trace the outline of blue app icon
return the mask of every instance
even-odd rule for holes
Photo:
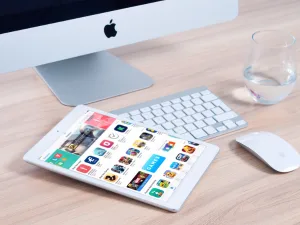
[[[171,142],[171,141],[167,143],[166,143],[163,149],[163,151],[167,151],[167,152],[174,148],[174,147],[176,143],[175,142]]]
[[[178,168],[180,164],[176,162],[173,162],[170,166],[171,169],[177,169]]]
[[[99,160],[99,158],[92,156],[88,156],[85,160],[85,162],[93,165],[97,163]]]
[[[162,156],[154,154],[153,154],[145,164],[143,167],[143,170],[148,171],[154,173],[156,172],[161,165],[165,160],[166,158]]]
[[[95,148],[94,150],[94,154],[98,156],[102,156],[106,154],[105,153],[107,152],[107,150],[100,148]]]
[[[188,143],[195,146],[199,146],[199,144],[194,142],[189,141]]]

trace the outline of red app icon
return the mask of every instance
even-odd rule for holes
[[[103,147],[109,148],[113,146],[114,142],[108,140],[104,140],[99,144]]]
[[[98,113],[94,113],[86,122],[86,124],[102,129],[108,129],[110,126],[116,119],[108,116],[103,115]]]
[[[86,164],[83,164],[79,165],[79,166],[76,170],[82,173],[86,173],[90,171],[91,170],[91,166],[85,165]]]
[[[57,158],[61,158],[62,156],[62,154],[57,154],[59,153],[55,154],[55,156],[53,157]]]

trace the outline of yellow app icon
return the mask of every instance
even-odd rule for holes
[[[164,174],[164,176],[170,179],[172,179],[176,176],[176,172],[174,172],[170,170],[166,170]]]
[[[118,177],[118,176],[112,173],[109,173],[109,172],[104,175],[104,180],[109,181],[107,182],[113,183],[117,181]]]
[[[170,182],[166,180],[160,179],[157,183],[158,186],[164,188],[168,188],[170,184]]]
[[[133,146],[138,148],[142,148],[146,146],[146,143],[144,141],[138,140],[134,142]]]

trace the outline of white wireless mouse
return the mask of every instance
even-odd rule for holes
[[[246,149],[253,154],[263,161],[276,171],[284,173],[293,171],[299,168],[300,164],[300,157],[297,151],[288,143],[277,135],[267,132],[254,132],[238,138],[235,140],[240,144]]]

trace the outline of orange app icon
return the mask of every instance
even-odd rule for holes
[[[192,154],[195,152],[196,148],[192,147],[188,145],[187,145],[183,147],[182,151],[187,153]]]

